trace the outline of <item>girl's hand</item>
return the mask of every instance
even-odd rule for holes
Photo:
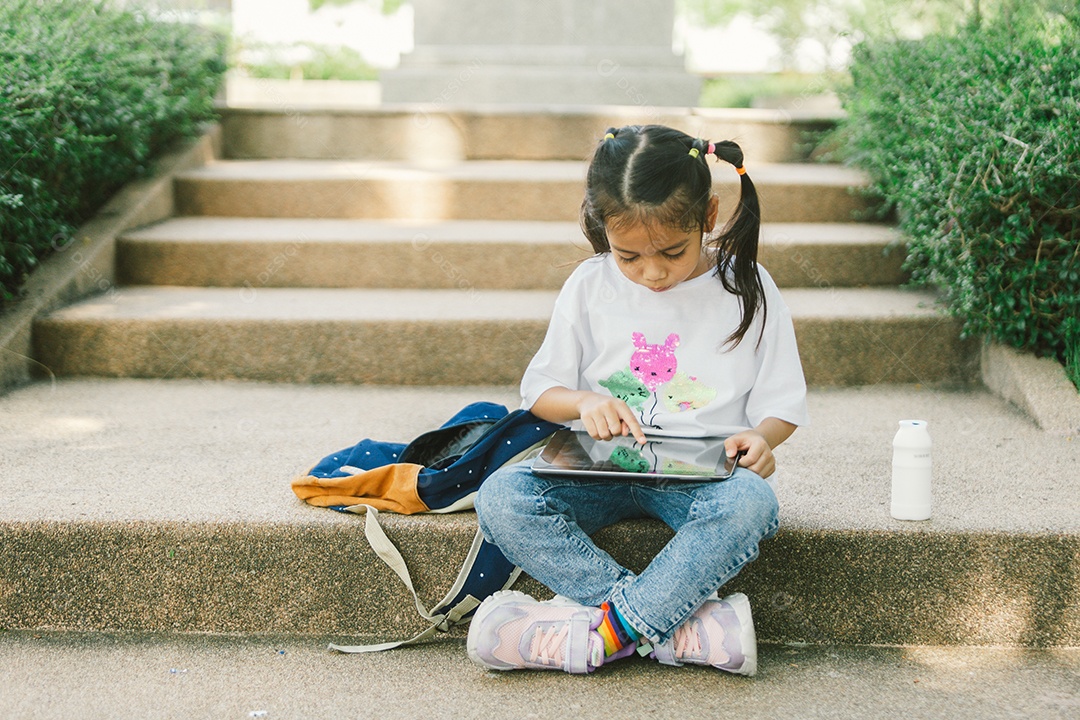
[[[765,437],[755,430],[747,430],[731,436],[725,442],[725,449],[728,457],[734,457],[739,450],[744,451],[745,455],[739,460],[739,465],[747,468],[763,478],[772,475],[776,468],[775,459],[770,446]]]
[[[632,435],[638,443],[644,444],[646,440],[645,434],[633,412],[625,402],[617,398],[587,391],[578,402],[579,417],[585,429],[593,439],[609,440],[618,435]]]

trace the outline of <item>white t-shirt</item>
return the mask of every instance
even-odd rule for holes
[[[806,388],[789,311],[770,275],[759,266],[767,304],[767,317],[760,345],[761,311],[740,343],[733,348],[723,342],[740,322],[740,303],[711,271],[658,294],[624,277],[610,252],[584,261],[570,276],[560,291],[544,342],[526,370],[521,383],[522,407],[530,410],[542,393],[555,386],[615,395],[625,400],[638,416],[647,434],[695,437],[729,435],[755,426],[770,416],[798,425],[807,425]]]

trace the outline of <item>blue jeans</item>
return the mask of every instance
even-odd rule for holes
[[[774,535],[778,526],[778,503],[771,487],[758,475],[742,467],[727,481],[706,483],[668,483],[661,486],[643,483],[543,478],[532,473],[530,460],[497,470],[482,485],[475,502],[480,529],[515,564],[556,593],[591,607],[609,601],[637,631],[656,644],[665,641],[700,605],[758,555],[759,542]],[[620,565],[589,538],[598,530],[625,518],[657,517],[676,533],[639,576]]]

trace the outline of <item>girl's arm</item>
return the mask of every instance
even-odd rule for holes
[[[772,475],[776,468],[775,461],[772,450],[788,438],[798,426],[773,417],[768,417],[752,430],[748,430],[729,437],[724,443],[728,456],[732,457],[740,450],[746,451],[739,464],[764,477]]]
[[[647,438],[633,412],[625,402],[617,398],[588,391],[577,391],[562,387],[553,387],[543,392],[531,408],[531,412],[538,417],[551,422],[564,423],[577,419],[581,420],[586,431],[595,439],[609,440],[616,435],[632,435],[637,442],[644,444]]]

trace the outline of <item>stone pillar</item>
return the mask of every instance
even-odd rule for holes
[[[694,106],[698,102],[700,79],[685,72],[683,60],[671,50],[675,0],[413,0],[415,14],[414,51],[403,57],[399,68],[382,72],[382,94],[384,103],[430,103],[442,106],[497,104],[582,106],[587,105]]]

